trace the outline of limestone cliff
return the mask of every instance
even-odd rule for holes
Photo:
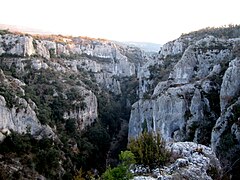
[[[84,104],[84,108],[73,108],[63,113],[63,119],[78,119],[79,128],[82,129],[92,123],[98,118],[97,111],[97,100],[95,95],[91,90],[95,91],[97,88],[109,90],[116,94],[121,94],[121,86],[119,78],[135,76],[137,71],[137,67],[148,59],[148,58],[143,51],[137,48],[127,46],[123,47],[110,41],[86,38],[76,38],[57,36],[36,36],[17,34],[10,34],[6,34],[0,35],[0,46],[1,66],[4,70],[8,69],[16,74],[21,74],[23,75],[33,71],[44,71],[48,72],[52,71],[59,74],[60,81],[64,84],[66,80],[65,76],[77,76],[81,73],[77,90],[84,99],[82,103]],[[40,125],[37,119],[36,114],[33,109],[26,109],[31,112],[20,115],[10,115],[17,118],[20,122],[24,120],[23,116],[27,119],[32,118],[40,129]],[[12,121],[10,117],[9,113],[3,113],[6,121],[9,125],[8,127],[21,133],[26,131],[26,127],[23,127],[15,123],[16,128],[12,125],[10,125]],[[55,97],[57,97],[61,92],[54,91]],[[76,104],[81,103],[74,101],[74,98],[71,103]],[[7,109],[6,111],[16,111],[13,109]],[[65,89],[71,89],[68,84]],[[27,103],[23,96],[22,100],[27,104]],[[92,84],[96,84],[93,90]],[[23,89],[19,86],[23,93],[25,93]],[[6,125],[2,125],[1,128],[5,128]],[[6,77],[1,80],[5,81]],[[91,82],[93,80],[96,82]]]
[[[147,120],[148,130],[160,131],[165,139],[180,141],[188,139],[198,142],[201,126],[207,123],[213,127],[222,110],[220,110],[220,104],[224,104],[226,98],[225,97],[224,93],[228,93],[230,97],[235,97],[238,91],[239,83],[236,77],[238,71],[237,65],[237,60],[233,60],[234,56],[232,52],[234,44],[232,40],[226,40],[215,38],[211,36],[203,39],[199,40],[192,45],[189,45],[182,54],[179,52],[180,57],[178,61],[170,72],[168,79],[157,84],[152,94],[148,94],[148,97],[141,97],[142,99],[134,104],[130,121],[129,136],[135,136],[142,132],[143,129],[140,124]],[[162,64],[160,67],[164,65],[168,59],[159,59]],[[223,90],[227,85],[232,91]],[[149,74],[149,70],[139,78],[146,77],[146,73]],[[135,113],[141,114],[135,119]],[[234,71],[234,76],[228,75]],[[229,62],[229,69],[226,71]],[[169,53],[170,55],[172,50],[171,48]],[[209,140],[204,143],[210,143]],[[157,73],[161,74],[161,70]],[[234,87],[230,87],[229,83]],[[230,78],[233,80],[228,80]]]
[[[17,101],[15,105],[16,107],[9,108],[6,106],[6,102],[3,96],[0,96],[0,109],[1,119],[0,124],[1,134],[5,134],[7,132],[3,132],[5,131],[12,130],[16,132],[23,133],[27,133],[29,130],[30,134],[31,134],[37,138],[47,137],[50,138],[56,138],[56,136],[52,130],[48,125],[41,125],[34,111],[31,106],[26,100],[21,98],[17,98]]]
[[[43,36],[39,35],[29,35],[18,33],[11,33],[7,31],[0,31],[0,141],[1,145],[0,152],[1,165],[0,178],[10,179],[17,174],[20,178],[24,176],[33,179],[40,176],[49,179],[73,179],[74,174],[82,167],[89,170],[93,167],[99,169],[105,168],[106,158],[116,161],[119,151],[126,147],[127,140],[127,123],[132,103],[136,101],[137,73],[139,67],[148,60],[152,58],[138,48],[120,44],[107,40],[82,37],[66,37],[58,35]]]
[[[33,37],[29,35],[22,35],[7,34],[3,35],[0,35],[0,56],[13,56],[26,57],[35,56],[42,57],[47,59],[54,58],[58,57],[63,59],[64,64],[71,68],[75,71],[81,71],[82,68],[90,72],[93,72],[95,76],[98,83],[117,94],[121,93],[120,85],[116,77],[127,77],[135,75],[137,70],[137,67],[148,59],[147,55],[143,51],[138,48],[129,46],[123,47],[117,44],[110,41],[86,38],[74,38],[49,36],[45,37]],[[67,59],[71,59],[70,61]]]
[[[87,169],[89,164],[100,169],[105,165],[106,156],[112,157],[108,150],[112,149],[111,153],[118,153],[113,152],[123,145],[119,141],[126,143],[126,126],[131,106],[131,113],[128,134],[129,138],[136,137],[144,131],[159,132],[166,141],[173,144],[169,147],[171,151],[178,151],[184,158],[179,158],[170,166],[163,169],[162,178],[169,178],[177,176],[175,170],[178,169],[188,177],[197,177],[204,179],[211,179],[209,172],[211,166],[218,166],[218,161],[215,156],[215,152],[222,165],[228,168],[226,172],[238,167],[240,146],[239,109],[240,82],[238,78],[240,74],[240,38],[229,36],[224,33],[220,35],[213,33],[196,33],[185,35],[164,45],[159,52],[149,55],[138,48],[113,42],[108,40],[79,37],[49,36],[37,36],[8,33],[1,33],[0,40],[0,142],[7,138],[9,144],[9,129],[24,135],[32,134],[35,139],[46,141],[47,150],[42,147],[42,141],[38,141],[39,152],[34,148],[24,151],[25,154],[31,152],[28,157],[35,166],[38,162],[34,162],[33,157],[56,157],[56,162],[53,166],[58,173],[59,178],[76,171],[83,166]],[[46,175],[54,171],[47,169],[37,169],[39,174]],[[17,164],[26,163],[31,170],[31,164],[24,162],[21,153],[21,163],[18,163],[17,153],[13,152]],[[200,146],[205,151],[195,152],[198,148],[198,144],[204,144]],[[51,143],[45,137],[59,140]],[[4,154],[7,149],[0,149]],[[199,167],[203,171],[197,171]]]
[[[152,61],[145,64],[139,71],[139,99],[132,107],[131,115],[129,123],[129,138],[136,137],[145,130],[161,133],[163,138],[168,142],[177,141],[190,141],[211,146],[226,167],[223,158],[231,165],[240,157],[235,156],[230,160],[226,160],[226,156],[232,157],[235,152],[239,152],[240,143],[239,142],[239,130],[238,126],[239,116],[239,105],[238,101],[240,88],[239,73],[239,38],[225,38],[215,37],[206,33],[204,37],[184,36],[163,46],[158,56]],[[231,144],[231,149],[222,154],[223,149],[228,147],[227,143]],[[230,137],[229,142],[226,137]]]

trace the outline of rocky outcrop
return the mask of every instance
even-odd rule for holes
[[[5,145],[15,133],[8,137],[8,132],[15,131],[17,138],[24,141],[23,145],[16,151],[21,151],[20,155],[16,153],[11,157],[11,161],[17,160],[18,165],[5,163],[0,175],[4,174],[10,168],[15,168],[17,171],[9,171],[9,177],[16,173],[21,177],[23,168],[34,166],[39,173],[49,178],[55,177],[58,173],[60,178],[67,178],[71,179],[82,163],[104,167],[106,154],[109,148],[112,153],[108,158],[116,158],[117,151],[125,146],[127,134],[127,120],[131,103],[135,101],[137,81],[137,70],[144,62],[151,58],[138,48],[120,45],[117,43],[105,40],[78,37],[48,36],[37,36],[18,34],[10,34],[6,31],[1,31],[0,40],[0,142]],[[11,152],[15,152],[15,146],[5,152],[0,152],[5,159]],[[48,155],[56,160],[51,165],[43,159]],[[21,149],[26,143],[29,148],[26,152]],[[94,159],[95,155],[101,158],[95,162],[89,159]],[[111,102],[115,97],[117,102]],[[26,177],[31,179],[35,175]],[[36,177],[42,178],[37,173]],[[98,139],[102,142],[98,142],[94,139]],[[100,157],[95,153],[101,153]],[[98,104],[104,107],[99,108]],[[51,140],[42,137],[52,138]],[[44,166],[44,171],[40,168]],[[30,137],[29,132],[34,138]],[[113,143],[108,142],[112,139]]]
[[[196,142],[210,144],[210,132],[208,132],[208,138],[205,142],[201,141],[201,132],[205,129],[211,130],[220,114],[219,99],[219,92],[221,88],[225,83],[229,84],[229,80],[221,77],[225,74],[230,74],[226,69],[227,63],[230,62],[230,67],[235,66],[234,72],[237,72],[235,65],[237,60],[231,61],[233,56],[232,51],[233,46],[232,41],[218,39],[211,36],[203,39],[199,40],[186,48],[180,59],[173,68],[167,80],[159,82],[156,86],[152,94],[148,94],[148,96],[143,96],[141,100],[133,105],[132,114],[130,120],[129,133],[129,137],[135,137],[144,130],[140,124],[146,121],[148,131],[157,131],[161,133],[164,139],[168,141],[173,140],[178,141],[191,140]],[[233,90],[232,97],[238,92],[237,87],[239,82],[234,75],[232,82]],[[163,63],[169,59],[160,59]],[[147,72],[144,74],[150,74],[150,72],[145,71]],[[159,69],[159,73],[161,73],[161,69]]]
[[[238,58],[235,59],[229,63],[229,66],[225,73],[223,78],[223,82],[221,86],[220,95],[220,101],[221,111],[223,112],[230,103],[231,105],[231,100],[232,102],[233,98],[240,95],[240,83],[239,79],[240,75],[240,59]]]
[[[191,42],[191,38],[181,38],[167,43],[163,45],[163,46],[160,50],[159,54],[153,54],[153,57],[150,59],[144,64],[138,68],[139,88],[139,97],[142,98],[144,97],[142,96],[152,94],[154,89],[159,82],[166,81],[169,77],[170,72],[175,64],[180,60],[185,50]]]
[[[82,68],[90,72],[94,72],[97,82],[104,87],[117,94],[121,93],[119,81],[116,77],[128,77],[136,75],[138,65],[146,61],[149,57],[141,50],[139,48],[126,46],[123,47],[110,41],[105,40],[82,38],[68,38],[60,36],[38,37],[33,37],[29,35],[22,35],[7,34],[3,35],[0,35],[0,56],[7,56],[5,57],[13,56],[28,57],[32,56],[36,57],[41,57],[49,60],[51,58],[62,58],[65,64],[57,65],[59,70],[64,70],[63,66],[69,65],[74,71],[80,70]],[[42,64],[38,58],[33,63],[34,68],[39,70],[41,68],[47,69],[46,64]],[[70,61],[66,59],[72,59]]]
[[[160,50],[160,55],[165,57],[170,56],[174,56],[178,54],[182,54],[185,50],[188,45],[191,41],[191,38],[179,38],[179,39],[169,42],[163,45]]]
[[[41,82],[51,78],[46,76],[54,76],[54,72],[59,74],[59,80],[64,84],[65,88],[62,93],[54,89],[52,96],[57,97],[62,94],[66,98],[65,91],[70,89],[69,84],[65,83],[69,76],[78,76],[78,94],[83,97],[82,102],[69,102],[73,107],[66,110],[63,114],[64,120],[72,119],[76,119],[78,128],[81,130],[90,125],[98,118],[97,105],[97,99],[94,93],[99,89],[106,89],[116,94],[122,94],[120,79],[126,77],[136,76],[137,67],[149,58],[143,51],[135,47],[124,46],[124,47],[110,41],[97,39],[83,38],[71,38],[59,36],[35,36],[19,34],[4,34],[0,36],[0,45],[1,67],[13,74],[21,74],[21,77],[28,73],[33,75],[35,71],[40,72],[48,72]],[[43,125],[39,121],[37,117],[39,107],[32,108],[24,98],[18,98],[20,109],[14,103],[14,107],[7,107],[4,103],[4,96],[2,102],[3,102],[1,116],[1,128],[6,128],[11,129],[20,133],[25,133],[30,126],[31,134],[37,134],[37,132],[46,132],[42,129]],[[27,84],[16,85],[18,79],[10,80],[3,74],[1,81],[6,82],[5,85],[17,93],[21,93],[21,96],[25,96],[25,91],[23,87]],[[55,80],[51,80],[49,83],[54,83]],[[8,84],[14,84],[14,87],[10,85]],[[51,128],[46,126],[47,130]]]
[[[205,36],[204,38],[195,40],[191,37],[188,42],[182,42],[183,47],[178,42],[184,39],[178,39],[177,48],[174,47],[174,41],[165,46],[165,51],[161,51],[159,56],[155,63],[153,63],[153,67],[160,67],[156,69],[148,67],[139,71],[141,72],[139,79],[141,80],[139,94],[140,100],[132,106],[131,116],[129,124],[129,138],[133,137],[135,138],[141,133],[146,130],[160,133],[167,142],[176,141],[189,141],[210,146],[220,160],[223,167],[227,167],[225,171],[237,173],[238,164],[240,147],[239,118],[239,95],[240,90],[239,71],[239,56],[237,48],[240,39],[221,39],[210,36]],[[149,78],[154,70],[161,74],[164,69],[162,67],[171,56],[179,57],[177,62],[170,71],[168,78],[160,81],[156,84],[153,91],[149,91]],[[200,175],[198,179],[209,179]],[[192,176],[193,170],[186,177]],[[158,81],[156,77],[151,83]],[[175,63],[172,61],[170,65]]]
[[[211,139],[211,144],[212,148],[216,153],[219,158],[222,162],[223,165],[226,169],[226,171],[234,170],[237,175],[239,176],[239,171],[238,173],[239,166],[238,162],[239,158],[240,146],[240,99],[239,97],[236,99],[232,101],[234,101],[222,114],[218,119],[213,129]]]
[[[5,35],[0,35],[0,55],[4,55],[19,56],[25,57],[26,56],[30,56],[34,54],[35,54],[35,50],[32,41],[33,43],[33,39],[31,36],[15,35],[11,34],[7,34]]]
[[[48,179],[38,173],[34,168],[34,170],[30,168],[23,165],[22,162],[19,161],[19,158],[10,159],[9,157],[7,161],[6,160],[1,154],[0,157],[0,169],[1,178],[4,179],[12,179],[16,178],[16,175],[19,179],[19,177],[22,179],[35,179],[44,180]]]
[[[196,80],[196,78],[198,79],[202,79],[215,72],[211,72],[212,70],[216,71],[217,65],[218,65],[222,62],[227,59],[230,60],[232,56],[231,50],[232,50],[232,43],[225,40],[217,39],[213,37],[209,37],[205,38],[196,42],[195,45],[190,45],[186,50],[183,55],[181,59],[176,65],[173,69],[169,78],[174,79],[174,82],[178,84],[182,84],[192,82]]]
[[[0,128],[1,130],[5,129],[12,130],[19,133],[25,133],[29,132],[30,133],[34,136],[40,139],[43,137],[55,138],[55,135],[51,128],[47,125],[41,125],[41,124],[37,118],[34,110],[34,106],[29,104],[25,99],[19,98],[16,97],[16,104],[11,108],[7,108],[5,98],[2,96],[0,96],[0,112],[1,116],[0,121]]]
[[[81,87],[78,90],[80,93],[83,98],[84,96],[84,98],[83,102],[81,102],[83,107],[65,112],[63,118],[67,120],[70,119],[75,119],[77,122],[79,129],[82,130],[86,127],[90,125],[97,120],[98,116],[97,105],[97,99],[95,95],[92,92],[85,89]],[[76,103],[78,102],[73,102]]]
[[[222,172],[221,168],[220,163],[215,154],[211,149],[211,148],[191,142],[178,142],[174,143],[168,145],[168,149],[172,152],[172,161],[169,165],[162,168],[153,170],[150,177],[145,175],[146,176],[135,176],[133,180],[143,180],[148,179],[146,180],[162,179],[166,180],[181,179],[187,178],[188,179],[193,179],[208,180],[221,178]],[[136,169],[134,172],[135,174],[143,172],[143,170]]]
[[[129,129],[128,136],[132,138],[136,138],[137,137],[145,130],[153,131],[154,126],[153,122],[154,123],[152,115],[152,102],[147,100],[143,101],[144,100],[140,100],[138,101],[132,105],[132,107],[130,119],[129,124]]]

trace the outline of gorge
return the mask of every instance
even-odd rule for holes
[[[136,47],[103,39],[54,35],[34,35],[10,32],[6,30],[0,30],[0,145],[0,174],[2,179],[30,179],[34,178],[45,179],[72,179],[74,175],[82,169],[86,171],[96,169],[100,173],[104,172],[106,165],[117,165],[119,152],[126,149],[128,139],[139,137],[144,131],[148,132],[159,133],[168,145],[169,149],[179,157],[170,165],[157,174],[157,178],[170,179],[183,178],[214,179],[216,175],[235,178],[240,176],[238,170],[240,166],[239,156],[240,144],[240,26],[231,26],[218,28],[209,28],[183,35],[177,39],[165,44],[160,48],[158,53],[148,53]]]

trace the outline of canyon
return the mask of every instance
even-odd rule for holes
[[[145,132],[159,133],[166,143],[168,148],[179,156],[176,161],[156,175],[160,178],[173,179],[178,177],[177,168],[181,173],[183,177],[205,179],[213,179],[209,169],[214,167],[218,174],[224,175],[229,172],[232,177],[238,177],[237,167],[239,169],[240,131],[240,39],[239,26],[226,28],[208,29],[185,34],[177,39],[162,45],[157,53],[147,53],[137,47],[103,39],[50,35],[34,35],[2,31],[0,37],[0,140],[3,144],[12,132],[29,136],[39,141],[50,139],[57,144],[57,148],[60,152],[58,163],[58,173],[48,177],[57,177],[61,179],[64,175],[76,172],[87,158],[91,159],[90,148],[93,154],[100,151],[94,146],[95,137],[105,139],[107,145],[97,144],[104,150],[99,158],[102,162],[106,157],[110,163],[114,163],[117,154],[126,147],[128,139],[139,137],[141,133]],[[10,162],[0,164],[3,169],[9,172],[9,176],[21,170],[25,165],[20,163],[15,155]],[[45,171],[34,171],[33,176],[28,175],[28,179],[35,176],[43,178],[47,175]],[[75,156],[84,159],[79,163],[74,161]],[[64,163],[69,163],[70,170],[64,167]],[[195,151],[200,147],[202,149],[200,153]],[[67,150],[62,150],[64,146],[68,146]],[[7,157],[0,155],[2,160]]]

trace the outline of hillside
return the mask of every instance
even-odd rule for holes
[[[140,48],[146,52],[159,52],[161,45],[159,44],[147,42],[135,42],[132,41],[128,42],[122,42],[124,43],[131,46],[135,46]]]
[[[0,30],[0,172],[0,179],[72,179],[77,174],[84,173],[84,177],[102,174],[108,165],[114,166],[118,164],[118,153],[127,148],[128,139],[137,138],[144,132],[159,133],[172,153],[171,161],[165,166],[151,172],[152,179],[163,178],[167,179],[181,178],[213,179],[220,178],[239,177],[240,127],[239,129],[240,107],[240,29],[238,25],[218,28],[209,28],[183,35],[177,39],[162,45],[159,52],[151,55],[134,46],[123,45],[104,39],[97,39],[85,37],[76,37],[57,35],[34,35],[10,32],[6,30]],[[136,172],[136,179],[141,179],[140,173],[146,175],[146,171]]]
[[[239,135],[240,82],[239,78],[240,72],[240,56],[239,52],[240,34],[240,26],[230,26],[221,28],[209,28],[183,35],[179,39],[166,43],[162,48],[157,60],[151,60],[145,64],[138,73],[138,77],[140,81],[139,90],[139,100],[132,107],[131,115],[129,123],[129,138],[138,137],[143,131],[156,132],[160,132],[167,142],[183,142],[188,141],[193,142],[211,147],[219,159],[223,168],[225,176],[229,172],[233,174],[233,178],[239,177],[239,170],[240,164],[239,160],[240,142]],[[206,177],[199,176],[200,179],[205,179]],[[182,171],[183,177],[186,172]]]
[[[24,33],[35,34],[48,35],[53,33],[49,32],[43,30],[31,28],[22,26],[11,25],[7,24],[0,24],[0,29],[4,30],[8,30],[12,32],[17,32],[15,33],[19,32]]]
[[[137,67],[147,61],[148,57],[144,52],[137,48],[128,49],[115,44],[111,41],[79,37],[49,36],[36,36],[10,33],[6,31],[1,31],[0,40],[0,74],[1,79],[0,98],[0,135],[2,143],[0,150],[1,158],[3,163],[0,163],[3,179],[15,176],[31,178],[40,174],[48,178],[72,178],[80,168],[87,170],[95,168],[101,172],[105,169],[107,156],[111,140],[118,136],[117,144],[111,148],[111,153],[108,157],[109,161],[117,157],[120,150],[126,147],[127,139],[127,130],[121,130],[121,123],[129,120],[131,105],[137,100],[136,91],[138,84],[136,77]],[[48,164],[48,158],[52,158],[52,164]],[[117,135],[120,130],[124,132],[121,136]]]

